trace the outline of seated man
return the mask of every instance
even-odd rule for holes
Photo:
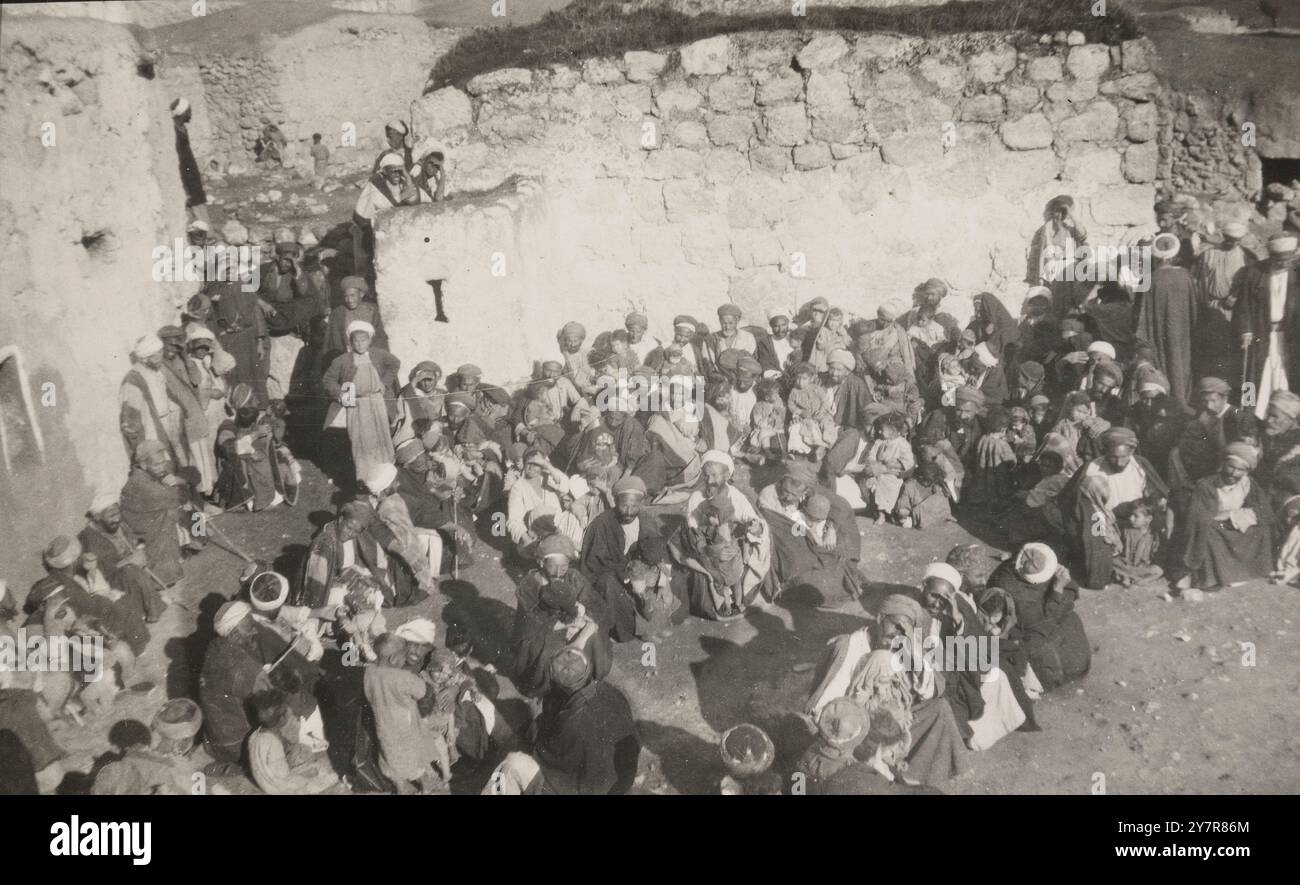
[[[167,604],[160,592],[162,585],[150,575],[148,559],[143,546],[132,544],[122,526],[122,516],[118,496],[114,494],[98,495],[90,506],[87,523],[78,536],[84,552],[97,558],[97,573],[106,581],[109,588],[136,600],[148,623],[155,623],[161,616]]]

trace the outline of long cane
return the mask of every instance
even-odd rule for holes
[[[208,521],[208,530],[213,534],[214,538],[222,542],[218,545],[229,552],[233,552],[247,563],[255,563],[255,560],[247,554],[225,535],[215,524]]]
[[[1248,340],[1242,344],[1242,358],[1241,381],[1238,390],[1239,399],[1245,389],[1248,377],[1249,361],[1249,350],[1253,342]],[[1258,396],[1257,390],[1254,395]]]

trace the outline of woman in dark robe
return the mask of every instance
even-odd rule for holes
[[[1132,317],[1133,306],[1128,292],[1116,282],[1100,283],[1096,300],[1090,300],[1084,307],[1085,315],[1096,328],[1096,338],[1114,345],[1117,360],[1123,364],[1132,358],[1135,338]]]
[[[1179,587],[1186,585],[1214,591],[1267,576],[1272,568],[1272,529],[1274,517],[1267,490],[1250,476],[1258,463],[1258,452],[1246,443],[1236,442],[1226,446],[1219,474],[1201,479],[1195,486],[1186,517],[1186,543],[1183,564],[1187,573]]]
[[[1110,582],[1114,564],[1114,548],[1104,535],[1094,531],[1094,527],[1103,524],[1108,518],[1092,497],[1082,494],[1080,488],[1085,477],[1099,476],[1107,483],[1108,493],[1104,507],[1112,513],[1122,504],[1142,500],[1152,506],[1154,517],[1152,530],[1163,534],[1169,487],[1149,461],[1137,453],[1137,436],[1127,428],[1112,428],[1100,438],[1103,455],[1082,464],[1061,494],[1060,508],[1065,520],[1074,559],[1083,566],[1085,586],[1101,590]]]
[[[1045,395],[1045,370],[1041,364],[1032,360],[1027,360],[1018,364],[1015,378],[1005,405],[1009,407],[1017,405],[1028,409],[1030,400],[1034,397],[1040,395]]]
[[[1152,246],[1156,267],[1152,277],[1150,290],[1144,293],[1135,330],[1137,336],[1153,345],[1157,365],[1171,381],[1170,394],[1182,402],[1192,402],[1194,380],[1192,369],[1192,331],[1196,321],[1197,308],[1195,284],[1191,274],[1177,263],[1179,240],[1170,233],[1156,236]]]
[[[1020,330],[1015,320],[999,299],[990,292],[981,292],[974,296],[974,314],[967,328],[975,333],[975,342],[986,344],[991,352],[1004,366],[1014,363],[1016,346],[1018,342]]]
[[[1074,610],[1080,587],[1059,563],[1054,552],[1044,544],[1028,543],[1014,556],[1001,564],[989,577],[988,586],[1003,589],[1013,600],[1024,651],[1042,688],[1046,692],[1086,676],[1091,666],[1091,647],[1080,617]]]

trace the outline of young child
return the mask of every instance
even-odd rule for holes
[[[839,308],[832,308],[827,314],[824,324],[815,338],[811,356],[813,367],[819,372],[825,372],[828,367],[827,358],[832,351],[840,349],[849,350],[852,346],[852,340],[848,332],[844,327],[844,311]]]
[[[709,569],[714,581],[713,593],[715,607],[721,617],[737,616],[743,611],[742,582],[745,570],[739,545],[735,538],[733,525],[734,513],[728,498],[722,496],[714,500],[707,501],[699,508],[698,522],[704,539],[705,567]]]
[[[399,793],[431,792],[440,782],[432,767],[433,762],[448,759],[448,748],[438,745],[444,738],[431,732],[419,714],[418,703],[426,694],[428,685],[423,678],[405,669],[406,642],[393,634],[387,632],[375,641],[376,661],[366,666],[363,678],[364,694],[374,713],[381,772],[397,786]]]
[[[630,372],[638,366],[639,362],[637,356],[631,349],[630,337],[627,331],[623,329],[617,329],[610,334],[610,354],[606,362],[606,368],[616,374],[619,369]]]
[[[672,635],[672,616],[681,605],[670,589],[670,573],[635,558],[628,566],[628,584],[636,609],[636,636],[644,640],[653,641],[666,638]]]
[[[876,525],[882,525],[894,510],[903,484],[903,477],[913,469],[915,461],[911,446],[904,435],[906,431],[906,420],[901,414],[891,413],[877,418],[873,424],[874,440],[864,458],[866,470],[861,482],[863,499],[876,511]]]
[[[1151,528],[1153,517],[1151,506],[1143,501],[1139,500],[1123,504],[1116,508],[1116,516],[1121,526],[1120,534],[1122,547],[1120,555],[1115,557],[1113,566],[1116,582],[1125,587],[1157,581],[1163,577],[1163,571],[1161,567],[1152,563],[1158,548],[1157,534]]]
[[[526,401],[524,406],[521,424],[516,430],[517,441],[530,445],[538,445],[544,442],[553,445],[559,440],[542,439],[543,428],[553,428],[558,430],[557,423],[558,419],[546,397],[547,390],[544,385],[535,383],[526,387]]]
[[[348,588],[336,613],[336,626],[360,653],[364,661],[371,662],[377,660],[373,642],[386,631],[386,620],[381,611],[384,599],[382,589],[363,567],[353,565],[344,570],[339,580]]]
[[[1017,462],[1017,457],[1007,436],[1009,425],[1009,413],[999,405],[988,408],[985,417],[985,433],[978,442],[976,469],[970,498],[973,502],[987,505],[992,511],[999,512],[1007,508],[1014,489],[1014,472]]]
[[[766,463],[767,458],[780,458],[782,438],[785,431],[786,408],[781,399],[781,392],[777,379],[764,378],[755,385],[756,402],[751,413],[750,420],[752,428],[748,442],[750,448],[758,453],[758,462],[760,466]]]
[[[923,415],[923,405],[915,379],[900,358],[890,358],[884,363],[880,373],[881,378],[876,385],[876,402],[890,406],[894,410],[907,416],[910,424],[914,425],[920,422]]]
[[[792,453],[805,454],[811,452],[814,460],[819,459],[838,438],[838,424],[831,412],[829,403],[818,381],[817,371],[809,362],[799,362],[792,369],[795,383],[787,397],[787,409],[790,419],[788,450]]]
[[[1016,454],[1018,463],[1023,464],[1029,461],[1033,456],[1037,448],[1037,438],[1034,429],[1031,425],[1029,412],[1022,406],[1014,406],[1009,411],[1009,425],[1005,436]]]
[[[954,503],[960,500],[960,495],[965,483],[965,468],[959,456],[946,436],[939,429],[922,435],[918,438],[920,462],[932,462],[938,465],[942,471],[944,486],[950,501]]]
[[[322,143],[322,133],[313,133],[312,138],[313,143],[310,150],[310,154],[314,162],[313,186],[319,190],[323,188],[329,171],[330,150]]]
[[[900,526],[924,530],[953,519],[944,470],[937,459],[925,460],[926,455],[923,451],[922,460],[912,477],[905,482],[895,508],[895,515]]]
[[[1051,431],[1061,435],[1072,448],[1077,448],[1083,435],[1083,422],[1091,416],[1091,403],[1087,393],[1080,391],[1074,391],[1066,396],[1061,409],[1061,416]]]
[[[938,365],[938,380],[941,405],[946,406],[954,406],[956,402],[956,391],[967,385],[967,378],[959,358],[956,354],[947,354],[939,358]]]
[[[1273,583],[1295,585],[1300,575],[1300,495],[1291,495],[1285,502],[1283,508],[1283,517],[1287,532],[1285,539],[1278,553],[1275,568],[1269,578]]]
[[[248,757],[253,780],[263,792],[273,795],[317,795],[334,786],[339,780],[326,761],[317,761],[314,755],[300,745],[287,746],[282,732],[290,723],[290,710],[284,693],[274,688],[254,695],[252,701],[259,727],[248,738]]]
[[[451,765],[455,763],[457,731],[455,719],[457,700],[466,677],[460,667],[460,660],[456,653],[448,649],[438,649],[433,651],[421,675],[429,686],[426,696],[417,705],[427,731],[435,736],[434,747],[436,755],[433,763],[445,782],[450,780]]]

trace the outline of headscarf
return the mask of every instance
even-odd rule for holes
[[[1112,454],[1119,446],[1127,446],[1136,450],[1138,444],[1138,438],[1134,431],[1125,427],[1111,427],[1101,435],[1100,442],[1102,449],[1108,454]]]
[[[226,603],[219,608],[214,618],[214,630],[218,636],[227,637],[244,618],[250,614],[252,610],[249,604],[241,600],[233,600]]]
[[[1224,450],[1224,459],[1232,458],[1241,461],[1251,472],[1258,466],[1259,454],[1255,448],[1244,442],[1234,442],[1227,445]]]
[[[1270,394],[1268,404],[1269,408],[1277,407],[1282,413],[1292,420],[1300,419],[1300,395],[1287,391],[1275,391]]]
[[[72,566],[80,558],[82,551],[81,545],[77,539],[62,534],[49,543],[44,552],[43,557],[46,564],[53,569],[63,569]]]
[[[710,449],[701,456],[701,464],[717,463],[723,465],[727,470],[729,475],[734,474],[735,468],[734,460],[727,453],[714,449]]]
[[[374,335],[374,327],[371,323],[358,319],[354,319],[346,326],[346,337],[350,340],[352,335],[356,332],[364,332],[372,338]]]
[[[878,618],[893,617],[908,620],[910,626],[914,626],[922,622],[924,618],[924,612],[919,602],[909,596],[898,594],[891,594],[884,599],[880,606],[878,613]]]
[[[1040,389],[1045,376],[1045,370],[1041,363],[1034,361],[1026,361],[1019,364],[1017,376],[1017,386],[1027,391],[1031,394]]]
[[[162,353],[164,345],[161,339],[158,335],[151,333],[140,337],[133,346],[132,353],[137,359],[142,360],[151,356]]]

